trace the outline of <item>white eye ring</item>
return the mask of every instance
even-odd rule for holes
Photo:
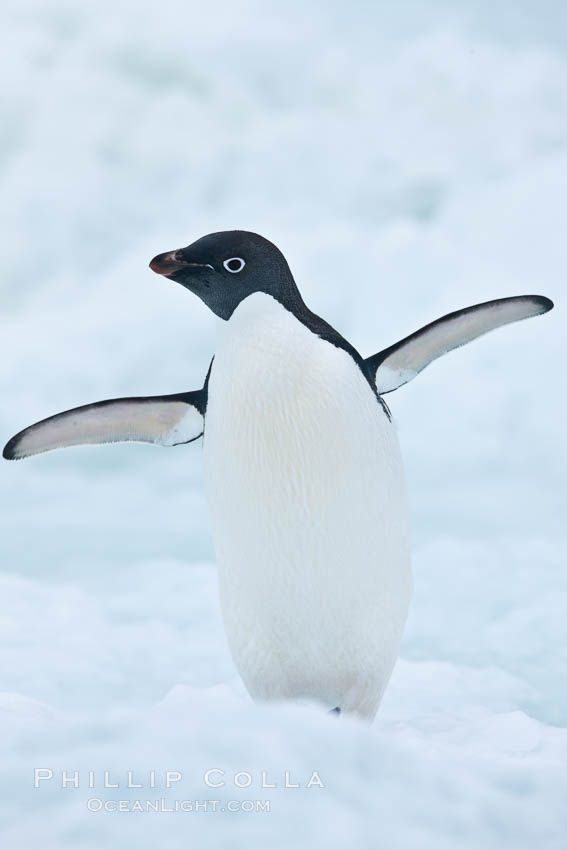
[[[223,265],[226,270],[231,273],[236,273],[241,272],[245,265],[245,261],[241,258],[237,257],[229,258],[223,262]],[[239,264],[238,268],[232,268],[228,265],[231,264],[237,263]]]

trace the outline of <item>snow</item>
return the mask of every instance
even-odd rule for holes
[[[8,0],[4,12],[2,95],[5,125],[0,141],[3,294],[0,428],[5,439],[35,420],[75,405],[114,396],[179,392],[201,386],[214,346],[214,320],[199,301],[146,268],[154,254],[183,246],[209,231],[239,227],[260,231],[284,250],[308,303],[368,356],[444,313],[501,296],[536,293],[556,300],[553,313],[497,332],[445,357],[387,399],[399,428],[411,499],[415,591],[401,656],[374,726],[322,713],[313,705],[252,706],[230,661],[220,619],[198,444],[168,449],[137,445],[78,448],[0,466],[0,586],[3,845],[11,850],[152,847],[354,846],[410,850],[560,849],[567,830],[566,604],[564,489],[566,468],[561,301],[567,256],[564,228],[567,187],[567,17],[560,2],[387,4],[225,2],[205,7],[169,0],[159,3]],[[92,799],[270,800],[271,812],[94,812],[85,805]],[[226,787],[209,788],[202,777],[212,768],[225,770]],[[81,787],[60,788],[62,771],[80,771]],[[55,778],[33,788],[34,768],[52,768]],[[124,788],[128,769],[145,778],[143,790]],[[251,787],[237,789],[231,777],[244,770],[253,776]],[[105,769],[122,781],[118,790],[101,787]],[[182,772],[182,781],[164,788],[167,770]],[[304,787],[315,770],[326,787]],[[285,789],[285,772],[303,787]],[[262,789],[262,770],[278,788]]]

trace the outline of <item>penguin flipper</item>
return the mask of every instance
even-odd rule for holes
[[[384,394],[397,389],[410,381],[436,358],[479,337],[495,328],[547,312],[554,306],[552,301],[544,296],[528,295],[494,300],[476,305],[445,315],[391,346],[365,360],[374,375],[378,394]]]
[[[28,427],[11,438],[4,448],[3,457],[10,460],[23,458],[55,449],[78,445],[97,444],[125,441],[134,441],[152,443],[164,446],[172,446],[193,441],[203,435],[207,394],[206,386],[201,390],[170,395],[112,399],[85,405],[54,415]]]

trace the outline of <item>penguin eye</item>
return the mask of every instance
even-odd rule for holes
[[[228,259],[223,262],[223,265],[226,270],[231,273],[236,273],[240,272],[244,268],[245,264],[244,260],[238,257],[234,257]]]

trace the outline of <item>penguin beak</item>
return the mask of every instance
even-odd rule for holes
[[[148,265],[155,273],[170,277],[177,272],[196,270],[206,268],[215,269],[209,264],[193,262],[184,258],[184,248],[159,254],[154,257]]]

